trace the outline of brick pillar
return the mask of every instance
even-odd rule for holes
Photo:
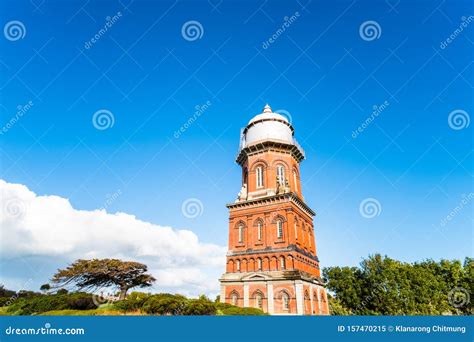
[[[303,284],[301,283],[296,283],[295,286],[296,300],[297,310],[297,314],[299,315],[303,315],[304,313],[304,303],[303,288]]]
[[[321,300],[320,291],[320,287],[317,287],[317,291],[318,303],[318,314],[319,314],[323,313],[321,311]]]
[[[221,303],[225,303],[226,298],[225,287],[224,285],[221,285],[220,297],[220,301]]]
[[[273,288],[273,284],[269,283],[267,283],[267,296],[268,308],[268,312],[269,314],[273,314],[274,312],[274,297]]]
[[[249,285],[246,283],[245,282],[243,287],[244,297],[244,307],[249,307]]]

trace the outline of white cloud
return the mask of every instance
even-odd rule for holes
[[[0,258],[4,260],[27,256],[35,256],[62,259],[72,261],[78,258],[117,258],[144,262],[157,279],[156,288],[176,289],[187,294],[216,293],[218,284],[217,276],[224,271],[225,255],[225,247],[200,242],[196,234],[188,230],[177,230],[170,227],[165,227],[142,221],[131,215],[124,213],[109,214],[104,210],[87,211],[74,209],[67,199],[57,196],[38,196],[22,184],[10,184],[0,179],[0,225],[1,229],[0,250]],[[56,267],[66,266],[62,264]]]

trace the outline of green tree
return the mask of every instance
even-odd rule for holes
[[[427,260],[411,264],[402,262],[377,254],[365,259],[360,263],[360,267],[332,267],[324,269],[323,273],[328,289],[334,293],[332,300],[332,311],[336,314],[345,314],[345,309],[357,315],[429,315],[452,314],[472,314],[472,304],[469,300],[469,295],[473,293],[474,263],[473,258],[466,258],[464,265],[459,261],[442,260],[438,262]],[[456,302],[450,297],[457,298]]]
[[[46,293],[49,289],[50,291],[51,287],[50,284],[46,284],[48,283],[41,285],[40,290],[44,293]]]
[[[137,262],[127,261],[123,261],[116,259],[99,259],[85,260],[79,259],[65,269],[60,269],[53,277],[51,281],[61,287],[73,285],[82,290],[95,290],[106,287],[115,286],[120,290],[119,298],[124,299],[129,289],[137,287],[146,287],[151,286],[155,279],[154,277],[147,273],[147,266]]]

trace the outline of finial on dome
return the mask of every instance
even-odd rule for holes
[[[272,110],[268,103],[267,103],[264,108],[263,111],[263,113],[272,113]]]

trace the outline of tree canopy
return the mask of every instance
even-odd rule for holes
[[[147,266],[138,262],[126,261],[115,259],[97,259],[87,260],[79,259],[64,269],[59,269],[52,279],[53,283],[60,287],[65,287],[71,285],[83,290],[95,290],[112,286],[117,287],[120,291],[120,299],[125,298],[127,291],[132,288],[137,287],[146,287],[151,286],[155,279],[154,277],[147,273]]]
[[[464,265],[459,261],[442,260],[438,262],[428,260],[411,264],[402,262],[376,254],[365,259],[360,263],[360,267],[330,267],[324,269],[323,273],[328,289],[334,293],[329,300],[334,314],[381,315],[429,315],[452,314],[473,314],[473,306],[470,297],[474,290],[474,259],[470,258],[465,259]]]

